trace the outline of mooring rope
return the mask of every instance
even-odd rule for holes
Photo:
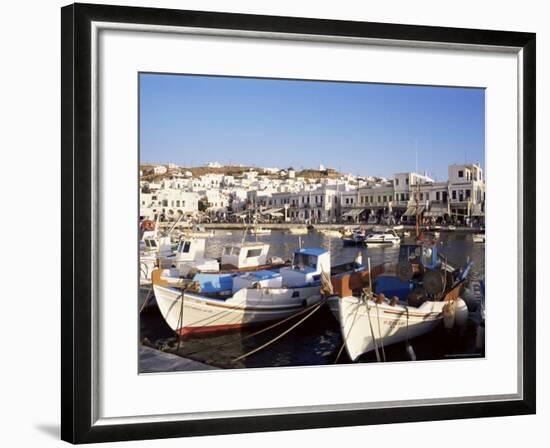
[[[141,314],[145,308],[146,308],[151,296],[152,288],[153,290],[152,284],[151,287],[147,290],[147,294],[143,304],[142,305],[139,311],[139,314]]]
[[[326,299],[317,304],[314,309],[303,318],[282,333],[261,346],[246,353],[234,359],[233,362],[236,362],[245,358],[265,348],[283,337],[297,327],[306,320],[317,311],[321,308],[321,307],[326,301]]]
[[[232,344],[244,341],[277,327],[307,312],[321,303],[319,302],[300,310],[299,312],[295,313],[260,330],[242,337],[239,337],[233,340],[227,341],[222,343],[215,346],[211,346],[205,347],[196,351],[184,354],[185,356],[194,355],[206,351]]]
[[[367,314],[371,333],[371,337],[372,337],[375,350],[376,357],[377,359],[377,363],[381,361],[377,343],[372,324],[370,314],[370,308],[368,304],[368,296],[365,304],[367,308]]]
[[[379,339],[380,341],[382,354],[383,362],[386,362],[385,350],[384,349],[383,339],[381,333],[381,329],[379,315],[379,309],[378,304],[375,300],[375,305],[377,313],[377,318],[379,334]]]

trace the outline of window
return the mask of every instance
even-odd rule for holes
[[[293,264],[295,268],[302,269],[306,267],[316,268],[317,257],[299,253],[297,253],[294,257],[294,262]]]
[[[397,177],[395,180],[395,185],[398,186],[399,184],[399,180]]]
[[[436,192],[436,201],[439,201],[440,199],[440,192]]]
[[[384,195],[383,197],[383,201],[384,203],[387,202],[387,196]]]
[[[469,189],[465,190],[466,196],[466,198],[470,198],[471,196],[471,191],[472,190]]]
[[[349,198],[346,198],[345,201],[346,204],[349,204]]]
[[[420,200],[423,200],[424,198],[424,194],[422,193],[420,193]]]
[[[381,201],[381,197],[379,194],[377,197],[377,202],[380,203]]]
[[[409,178],[406,178],[406,185],[409,185]]]
[[[238,256],[240,253],[240,248],[238,247],[226,246],[224,249],[224,255],[234,255]]]
[[[464,174],[463,170],[459,170],[458,173],[458,177],[460,178],[465,177],[463,176]]]
[[[426,195],[426,200],[429,200],[429,193],[428,192],[424,195]]]
[[[452,199],[455,200],[456,200],[456,190],[452,190]]]
[[[261,255],[262,251],[261,247],[260,249],[249,249],[246,256],[248,258],[257,257]]]
[[[190,242],[188,241],[182,241],[179,246],[178,251],[182,253],[188,253],[190,248]]]

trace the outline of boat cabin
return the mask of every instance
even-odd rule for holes
[[[267,257],[269,249],[269,244],[258,242],[260,243],[252,243],[249,242],[241,244],[234,244],[226,245],[223,249],[221,261],[222,268],[231,268],[242,269],[258,267],[267,264]]]
[[[321,273],[324,272],[330,275],[331,271],[330,258],[330,251],[320,248],[303,248],[294,252],[292,267],[281,268],[280,272],[283,278],[283,284],[290,287],[311,285],[320,282]]]
[[[205,249],[206,243],[204,239],[196,238],[181,238],[178,244],[174,255],[177,261],[193,261],[204,258],[205,253]]]
[[[438,255],[438,249],[436,245],[428,244],[421,244],[417,245],[400,245],[399,260],[412,263],[420,264],[427,269],[436,269],[442,265]]]

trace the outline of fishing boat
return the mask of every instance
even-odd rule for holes
[[[376,227],[366,235],[363,242],[367,245],[396,245],[400,244],[401,239],[393,229],[389,228],[380,228]]]
[[[250,229],[250,234],[253,235],[257,236],[264,235],[270,235],[272,231],[271,230],[271,229],[259,227],[254,227]]]
[[[374,351],[378,352],[382,347],[401,342],[407,342],[416,337],[431,331],[443,322],[448,327],[464,325],[469,316],[466,304],[460,297],[465,280],[472,265],[471,261],[460,269],[455,269],[438,253],[437,246],[427,243],[416,245],[402,245],[395,275],[387,273],[371,272],[372,281],[360,291],[353,292],[336,284],[334,288],[336,295],[329,300],[330,309],[339,321],[346,349],[350,359],[355,360],[362,354]]]
[[[323,249],[305,248],[297,250],[294,254],[292,265],[278,270],[266,270],[234,274],[198,274],[192,279],[184,279],[171,276],[169,272],[157,269],[153,273],[153,287],[158,306],[167,323],[177,334],[182,335],[234,329],[256,324],[283,319],[321,300],[320,288],[322,275],[331,275],[330,252]]]
[[[288,230],[290,234],[295,235],[303,235],[308,234],[308,230],[307,227],[303,226],[299,226],[301,227],[290,227]]]
[[[485,241],[485,234],[483,233],[474,233],[472,236],[472,241],[475,243],[484,243]]]
[[[173,248],[169,232],[167,235],[160,235],[158,232],[158,221],[145,220],[140,223],[139,255],[140,265],[140,286],[146,286],[151,284],[151,274],[156,265],[159,256],[168,255],[172,252]]]

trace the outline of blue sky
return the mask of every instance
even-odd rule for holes
[[[331,82],[155,74],[140,74],[140,159],[142,163],[174,163],[185,166],[199,166],[209,161],[270,167],[316,168],[319,164],[354,174],[391,176],[394,172],[414,171],[418,149],[418,169],[442,180],[447,178],[447,166],[452,163],[479,162],[484,166],[485,91],[481,89]]]

